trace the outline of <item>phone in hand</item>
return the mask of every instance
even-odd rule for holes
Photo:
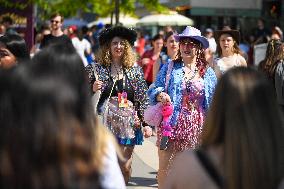
[[[169,137],[167,136],[162,136],[161,142],[160,145],[160,150],[166,150],[168,146]]]

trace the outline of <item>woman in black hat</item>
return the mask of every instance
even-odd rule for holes
[[[235,30],[231,30],[230,28],[226,28],[222,30],[217,30],[215,33],[215,37],[217,44],[217,53],[218,57],[214,61],[214,69],[216,73],[217,76],[219,77],[230,68],[238,66],[247,66],[246,60],[244,58],[241,54],[241,51],[238,45],[239,45],[240,35],[239,31]]]
[[[144,136],[147,137],[151,136],[151,128],[143,123],[144,110],[148,104],[148,99],[146,93],[147,89],[148,89],[146,81],[144,80],[143,73],[140,67],[135,66],[136,59],[132,47],[136,39],[136,31],[120,26],[117,27],[109,28],[102,31],[99,37],[100,48],[96,57],[96,63],[87,66],[86,69],[89,74],[89,78],[91,86],[93,92],[101,91],[101,95],[98,101],[97,110],[98,114],[103,115],[105,124],[109,127],[116,137],[120,145],[126,160],[121,166],[122,171],[126,183],[128,182],[131,175],[131,165],[133,149],[135,145],[141,145],[143,140],[143,135],[141,125],[143,125]],[[135,118],[132,122],[135,122],[135,126],[131,127],[131,129],[127,128],[119,128],[115,130],[114,125],[123,119],[125,119],[120,117],[116,120],[117,117],[113,117],[108,113],[111,107],[107,104],[116,98],[117,108],[126,108],[130,106],[129,101],[131,101],[137,113],[136,116],[129,116],[130,119]],[[119,112],[112,112],[112,115],[116,114]]]

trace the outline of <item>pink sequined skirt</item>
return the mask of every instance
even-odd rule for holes
[[[202,108],[197,108],[191,108],[193,109],[182,108],[182,109],[177,121],[177,125],[174,128],[171,139],[173,141],[174,145],[174,151],[178,152],[183,151],[189,149],[194,149],[200,145],[200,139],[202,131],[204,119],[204,112]]]
[[[183,151],[187,149],[194,149],[200,145],[200,139],[202,131],[204,119],[204,112],[201,107],[199,110],[195,109],[188,110],[188,109],[183,108],[180,113],[177,121],[177,125],[173,128],[172,136],[170,138],[170,142],[174,143],[174,151],[178,152]],[[160,125],[158,128],[157,126],[157,140],[156,144],[159,148],[162,135],[162,129]]]

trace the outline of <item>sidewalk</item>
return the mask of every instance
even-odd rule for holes
[[[133,169],[132,176],[129,183],[127,187],[127,189],[157,189],[158,187],[156,177],[157,172],[158,168],[158,159],[157,148],[155,145],[156,137],[151,137],[147,139],[146,138],[142,146],[136,146],[134,151],[133,166],[132,164]]]

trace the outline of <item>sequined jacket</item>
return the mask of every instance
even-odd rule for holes
[[[134,101],[133,103],[140,119],[140,120],[144,121],[143,117],[145,108],[149,105],[149,100],[147,94],[148,87],[146,82],[144,78],[143,72],[140,66],[135,65],[130,68],[124,70],[127,77],[134,91]],[[108,83],[110,79],[110,66],[108,67],[101,65],[97,63],[92,63],[85,67],[86,70],[88,74],[89,82],[91,89],[92,85],[95,80],[95,76],[93,68],[94,69],[96,69],[96,72],[98,76],[98,79],[104,83]],[[102,86],[102,92],[103,92],[106,86]]]
[[[177,119],[181,109],[182,93],[182,84],[184,76],[183,69],[183,64],[181,63],[175,63],[172,70],[168,86],[168,91],[165,93],[169,94],[169,95],[174,106],[174,110],[170,123],[172,126],[176,126]],[[204,110],[206,111],[209,107],[214,91],[217,80],[215,73],[211,67],[208,67],[203,77],[204,81],[205,89],[204,87],[205,93],[205,98],[202,105]],[[154,86],[149,89],[147,93],[151,102],[149,103],[153,105],[157,103],[156,97],[160,92],[164,92],[166,76],[168,68],[170,61],[163,66],[158,74],[155,83],[154,81]]]

